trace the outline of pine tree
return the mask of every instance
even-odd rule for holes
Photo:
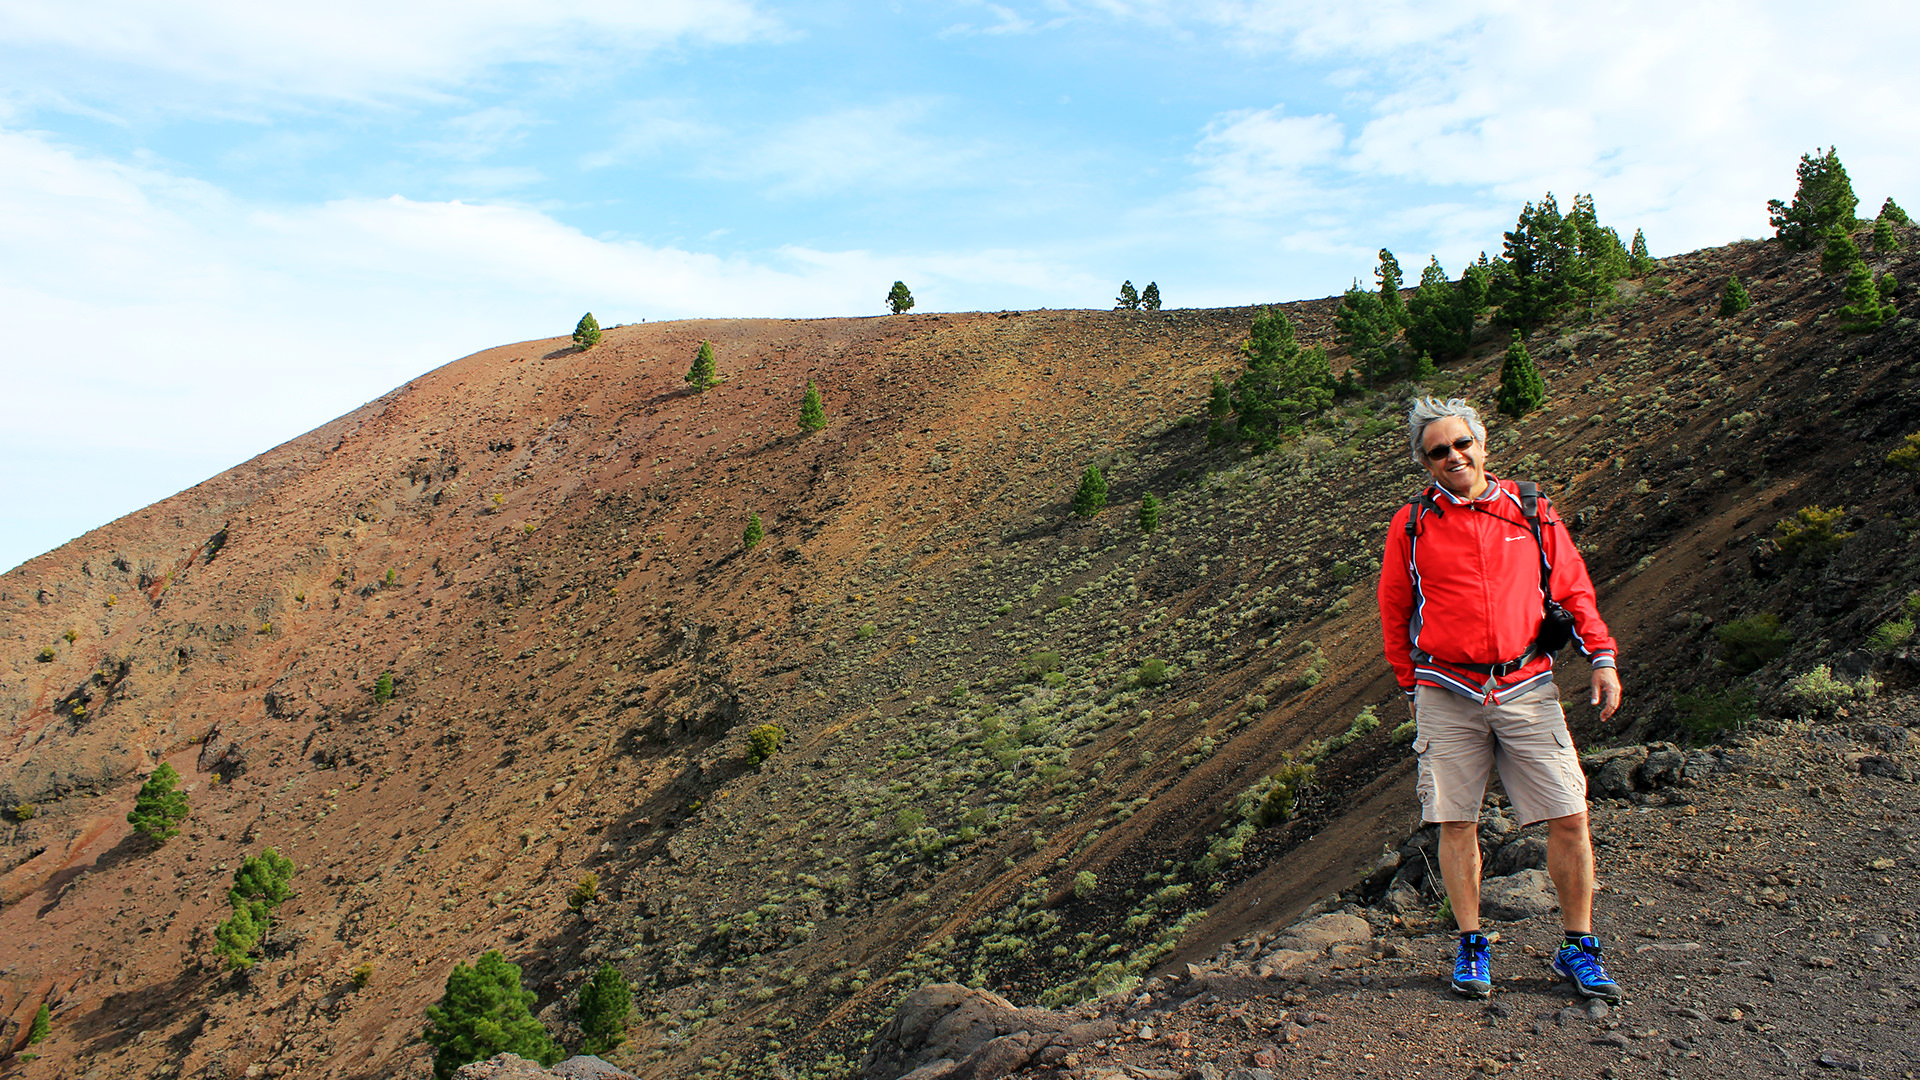
[[[908,287],[901,281],[896,280],[893,285],[886,299],[891,313],[897,315],[914,308],[914,299]]]
[[[459,962],[447,978],[442,1002],[427,1009],[428,1026],[422,1039],[435,1048],[434,1073],[437,1080],[451,1080],[460,1066],[510,1052],[548,1067],[563,1055],[531,1011],[538,997],[521,987],[519,966],[507,962],[498,951],[487,951],[472,967]]]
[[[1379,261],[1374,273],[1378,288],[1378,297],[1383,311],[1390,320],[1395,330],[1405,329],[1409,323],[1409,314],[1401,296],[1403,281],[1401,269],[1394,254],[1389,249],[1381,248],[1378,254]]]
[[[710,342],[704,339],[684,380],[697,392],[702,392],[718,384],[714,352]]]
[[[1573,208],[1567,218],[1577,237],[1578,260],[1572,283],[1576,292],[1586,298],[1589,314],[1600,301],[1611,298],[1615,293],[1614,283],[1629,273],[1632,258],[1615,229],[1600,225],[1593,195],[1576,195]]]
[[[1160,522],[1162,511],[1162,502],[1153,493],[1147,493],[1143,497],[1139,513],[1138,525],[1143,533],[1150,533],[1156,530]]]
[[[1142,309],[1150,311],[1160,311],[1162,306],[1161,294],[1156,282],[1150,282],[1140,294],[1140,305]]]
[[[1857,261],[1848,269],[1848,280],[1844,293],[1846,304],[1836,311],[1842,332],[1852,334],[1873,332],[1898,314],[1897,309],[1889,300],[1896,287],[1891,275],[1883,275],[1877,282],[1864,261]]]
[[[754,512],[750,516],[749,520],[743,531],[742,541],[744,549],[751,551],[764,537],[762,522],[758,514]]]
[[[1629,256],[1629,273],[1636,278],[1645,276],[1655,269],[1656,264],[1649,253],[1646,239],[1643,230],[1636,229]]]
[[[824,429],[827,425],[827,420],[820,394],[814,381],[809,379],[799,413],[798,426],[804,432],[811,433]]]
[[[1362,290],[1356,281],[1344,295],[1342,305],[1335,317],[1335,342],[1345,348],[1363,375],[1366,386],[1371,389],[1377,380],[1390,376],[1397,365],[1390,346],[1396,328],[1393,317],[1385,308],[1378,294]]]
[[[257,856],[246,858],[235,872],[227,897],[234,914],[216,927],[216,952],[226,958],[231,967],[244,968],[253,964],[252,954],[271,930],[273,910],[292,896],[291,881],[296,872],[294,863],[269,846]]]
[[[584,351],[599,343],[602,338],[602,331],[593,314],[588,311],[578,322],[572,336],[575,346]]]
[[[135,804],[126,819],[135,829],[157,844],[163,844],[178,833],[180,824],[190,814],[186,793],[176,790],[180,775],[170,764],[162,762],[149,776],[137,794]]]
[[[373,691],[373,697],[376,705],[384,704],[392,698],[394,691],[394,681],[391,671],[385,671],[377,678]]]
[[[1539,408],[1546,399],[1544,383],[1531,359],[1520,334],[1516,331],[1505,356],[1498,395],[1498,411],[1518,419]]]
[[[1219,374],[1215,373],[1212,378],[1212,382],[1208,405],[1208,415],[1217,420],[1227,417],[1232,411],[1231,391],[1227,384]]]
[[[1856,225],[1855,216],[1858,200],[1835,148],[1828,148],[1821,156],[1803,155],[1797,168],[1798,187],[1791,206],[1776,200],[1769,200],[1769,220],[1783,246],[1789,251],[1807,251],[1823,242],[1828,231],[1837,226],[1848,232]]]
[[[611,963],[604,963],[580,990],[576,1016],[584,1038],[580,1048],[581,1053],[603,1057],[626,1041],[626,1020],[632,1008],[632,987]]]
[[[1437,368],[1430,354],[1423,352],[1417,358],[1412,365],[1409,374],[1411,380],[1416,383],[1424,383],[1434,378],[1437,373]]]
[[[1140,306],[1140,298],[1131,280],[1123,281],[1115,306],[1115,310],[1137,310]]]
[[[1301,430],[1301,422],[1332,404],[1336,384],[1323,349],[1299,347],[1292,324],[1283,313],[1264,308],[1253,321],[1248,341],[1241,346],[1247,368],[1233,386],[1232,406],[1237,415],[1236,436],[1252,443],[1255,450],[1264,452]]]
[[[1077,517],[1090,518],[1099,512],[1105,505],[1108,492],[1108,485],[1098,466],[1090,464],[1085,471],[1072,502],[1072,511]]]
[[[1901,245],[1899,230],[1891,219],[1883,214],[1875,220],[1872,232],[1872,238],[1875,251],[1880,254],[1888,254],[1898,249]]]
[[[1583,275],[1577,226],[1560,213],[1553,195],[1549,192],[1537,206],[1529,202],[1520,214],[1514,231],[1504,234],[1504,269],[1496,275],[1492,299],[1500,306],[1499,322],[1516,329],[1528,330],[1538,326],[1565,310],[1580,293]]]
[[[48,1004],[43,1001],[36,1012],[31,1023],[27,1039],[27,1045],[35,1045],[43,1041],[49,1036],[51,1031],[50,1008]]]
[[[1724,318],[1739,314],[1751,306],[1750,296],[1737,275],[1730,275],[1723,289],[1719,313]]]
[[[1467,276],[1457,285],[1449,280],[1435,257],[1422,272],[1419,286],[1408,301],[1409,323],[1406,330],[1406,339],[1410,353],[1425,356],[1430,365],[1435,358],[1445,362],[1465,355],[1471,343],[1474,315],[1470,302],[1464,294],[1470,285]]]
[[[1828,231],[1825,246],[1821,260],[1821,270],[1823,274],[1848,274],[1852,265],[1862,261],[1861,253],[1850,232],[1843,228],[1835,227]]]
[[[1884,202],[1878,216],[1889,221],[1895,225],[1904,227],[1912,224],[1908,214],[1889,196]]]

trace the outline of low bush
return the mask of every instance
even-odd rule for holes
[[[1019,676],[1022,681],[1042,681],[1048,674],[1058,673],[1061,667],[1061,658],[1057,652],[1049,650],[1040,650],[1029,655],[1019,666]]]
[[[1870,647],[1880,650],[1890,650],[1902,647],[1913,639],[1915,632],[1915,623],[1912,619],[1902,618],[1882,623],[1870,634],[1868,641]]]
[[[1715,634],[1725,653],[1725,663],[1737,673],[1748,674],[1783,655],[1794,638],[1783,630],[1778,617],[1770,613],[1762,613],[1725,623],[1715,628]]]
[[[1816,718],[1829,718],[1835,715],[1841,707],[1853,701],[1869,699],[1878,691],[1880,684],[1869,675],[1854,683],[1847,682],[1834,676],[1828,665],[1822,664],[1792,680],[1787,689],[1787,698]]]
[[[778,724],[768,723],[759,725],[749,731],[748,736],[747,766],[756,768],[763,762],[778,752],[787,731]]]
[[[1168,666],[1164,660],[1157,658],[1148,658],[1141,663],[1135,673],[1135,679],[1138,685],[1152,687],[1164,684],[1168,677],[1167,670]]]
[[[1837,527],[1846,515],[1844,507],[1825,509],[1818,506],[1807,506],[1799,509],[1793,518],[1784,519],[1777,524],[1777,543],[1784,554],[1804,560],[1815,561],[1830,556],[1852,533],[1840,531]]]
[[[579,878],[569,896],[567,903],[570,910],[577,912],[581,911],[598,899],[597,889],[599,881],[598,874],[589,870]]]
[[[1273,783],[1260,802],[1254,821],[1257,826],[1263,827],[1291,820],[1295,814],[1299,795],[1315,781],[1315,766],[1309,762],[1289,761],[1271,776]]]
[[[1680,694],[1675,701],[1678,725],[1694,742],[1709,742],[1723,734],[1740,730],[1757,718],[1756,698],[1746,690],[1734,689],[1722,693]]]

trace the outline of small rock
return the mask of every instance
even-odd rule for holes
[[[1279,1039],[1285,1044],[1292,1044],[1299,1041],[1306,1035],[1306,1029],[1295,1022],[1289,1021],[1280,1026]]]
[[[1832,968],[1836,966],[1836,962],[1833,958],[1819,955],[1807,957],[1805,962],[1808,967],[1819,968]]]
[[[1745,1014],[1740,1008],[1735,1007],[1729,1009],[1718,1018],[1721,1022],[1730,1023],[1736,1023],[1744,1019]]]
[[[1592,1020],[1598,1021],[1607,1017],[1610,1012],[1610,1008],[1604,1000],[1597,998],[1588,999],[1586,1007],[1587,1016]]]
[[[1849,1055],[1842,1055],[1829,1052],[1822,1052],[1816,1059],[1817,1064],[1824,1068],[1838,1068],[1846,1071],[1859,1072],[1862,1068],[1860,1061],[1856,1058]]]

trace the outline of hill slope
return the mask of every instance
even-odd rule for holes
[[[646,1075],[841,1075],[896,1000],[928,979],[970,980],[1021,1000],[1072,1001],[1282,921],[1363,874],[1415,819],[1370,588],[1388,515],[1417,489],[1400,422],[1404,386],[1343,409],[1309,438],[1259,459],[1207,448],[1197,417],[1213,372],[1232,374],[1253,311],[972,313],[854,320],[688,322],[617,327],[586,354],[550,341],[498,348],[452,363],[284,447],[15,569],[0,587],[10,666],[0,690],[0,807],[35,807],[0,829],[0,1015],[23,1025],[43,999],[57,1007],[43,1057],[76,1075],[418,1074],[422,1018],[453,964],[495,947],[522,966],[555,1031],[590,969],[610,959],[640,986],[627,1065]],[[1913,322],[1845,340],[1818,316],[1840,302],[1813,257],[1752,242],[1676,258],[1589,324],[1535,334],[1550,409],[1494,428],[1492,468],[1541,480],[1576,526],[1623,653],[1630,727],[1607,734],[1574,708],[1575,732],[1589,741],[1671,731],[1675,690],[1723,688],[1711,626],[1763,611],[1782,616],[1794,644],[1750,679],[1771,706],[1783,677],[1854,651],[1920,579],[1914,483],[1881,461],[1920,420]],[[301,867],[264,962],[240,975],[218,971],[211,941],[234,865],[271,844]],[[1292,821],[1236,830],[1235,799],[1371,707],[1384,723],[1319,763]],[[164,759],[186,776],[193,812],[182,835],[155,852],[123,822],[141,777]],[[1854,534],[1829,561],[1791,561],[1769,539],[1777,520],[1808,504],[1846,507]],[[1433,387],[1490,402],[1503,343],[1492,333]],[[1113,481],[1107,511],[1084,523],[1066,513],[1082,468],[1096,461]],[[681,379],[700,340],[713,341],[725,383],[694,395]],[[793,425],[806,379],[819,381],[832,424],[809,437]],[[1284,305],[1307,341],[1327,339],[1335,300]],[[1756,306],[1732,320],[1710,314],[1727,272],[1748,281]],[[779,754],[748,768],[745,732],[768,722],[786,731]],[[1146,491],[1168,503],[1162,528],[1143,536],[1132,518]],[[567,897],[590,871],[599,897],[574,912]],[[767,538],[743,551],[740,532],[757,511]],[[1563,694],[1584,700],[1578,662],[1562,674]]]

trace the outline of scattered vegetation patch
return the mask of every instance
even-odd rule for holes
[[[1749,674],[1784,654],[1794,638],[1782,628],[1779,617],[1767,612],[1720,624],[1714,632],[1723,649],[1725,663],[1738,674]]]

